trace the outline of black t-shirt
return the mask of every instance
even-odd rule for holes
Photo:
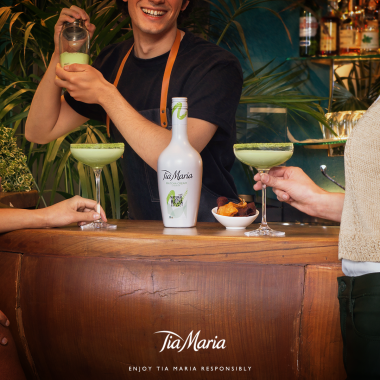
[[[233,145],[236,139],[236,132],[235,115],[241,94],[243,79],[240,63],[234,55],[214,44],[195,36],[187,31],[181,42],[178,54],[171,74],[167,102],[170,109],[172,97],[188,97],[188,117],[201,119],[217,125],[218,129],[208,144],[201,153],[203,164],[203,183],[211,193],[218,196],[222,195],[237,200],[237,191],[230,173],[234,160]],[[118,85],[118,90],[135,110],[140,111],[155,109],[159,109],[160,103],[162,81],[169,52],[151,59],[142,59],[135,57],[132,51],[126,63]],[[104,48],[92,65],[101,72],[106,80],[113,83],[122,60],[133,43],[132,39],[116,44]],[[67,91],[64,95],[67,102],[76,112],[85,117],[106,123],[106,113],[100,105],[94,104],[88,104],[76,101]]]

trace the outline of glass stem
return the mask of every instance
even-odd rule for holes
[[[96,207],[96,211],[100,216],[100,182],[101,178],[102,168],[93,168],[94,171],[96,183],[96,200],[97,204]],[[94,222],[98,222],[102,219],[100,217],[99,219]]]
[[[264,184],[262,184],[262,215],[261,228],[263,227],[267,227],[266,208],[266,185]],[[262,175],[268,173],[269,170],[259,170],[260,177],[262,177]]]

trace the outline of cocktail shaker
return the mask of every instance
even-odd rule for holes
[[[65,22],[63,26],[62,30],[60,34],[59,44],[60,56],[60,62],[62,67],[75,63],[84,64],[88,64],[89,62],[90,39],[90,35],[85,25],[84,19],[83,21],[78,19],[73,22]]]

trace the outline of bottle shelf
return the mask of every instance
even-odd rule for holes
[[[347,62],[347,63],[355,61],[380,61],[380,54],[369,54],[365,55],[352,55],[330,56],[326,56],[304,57],[290,57],[286,60],[304,61],[308,61],[312,62],[330,64],[332,60],[335,63],[342,63]]]

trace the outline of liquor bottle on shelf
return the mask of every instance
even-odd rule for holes
[[[318,6],[311,0],[307,0],[305,3],[305,8],[301,8],[300,12],[299,29],[299,51],[300,57],[309,57],[317,55],[319,48],[318,26],[318,22],[316,16],[318,10]]]
[[[339,54],[339,28],[340,18],[338,17],[337,6],[337,2],[334,0],[329,0],[328,9],[327,14],[321,19],[320,42],[320,46],[319,55],[326,56],[331,56]]]
[[[342,5],[340,10],[341,16],[341,20],[339,34],[340,50],[339,55],[350,54],[350,49],[354,43],[354,33],[355,33],[353,25],[354,12],[350,9],[348,1],[342,1]]]
[[[353,0],[348,3],[348,7],[342,9],[341,23],[340,28],[340,54],[342,55],[346,54],[355,55],[360,53],[361,43],[362,30],[364,22],[364,10],[358,5],[360,4],[353,5]]]
[[[379,49],[379,22],[378,18],[377,5],[375,0],[367,0],[364,10],[364,17],[365,17],[363,30],[362,34],[361,45],[361,54],[377,54]]]

